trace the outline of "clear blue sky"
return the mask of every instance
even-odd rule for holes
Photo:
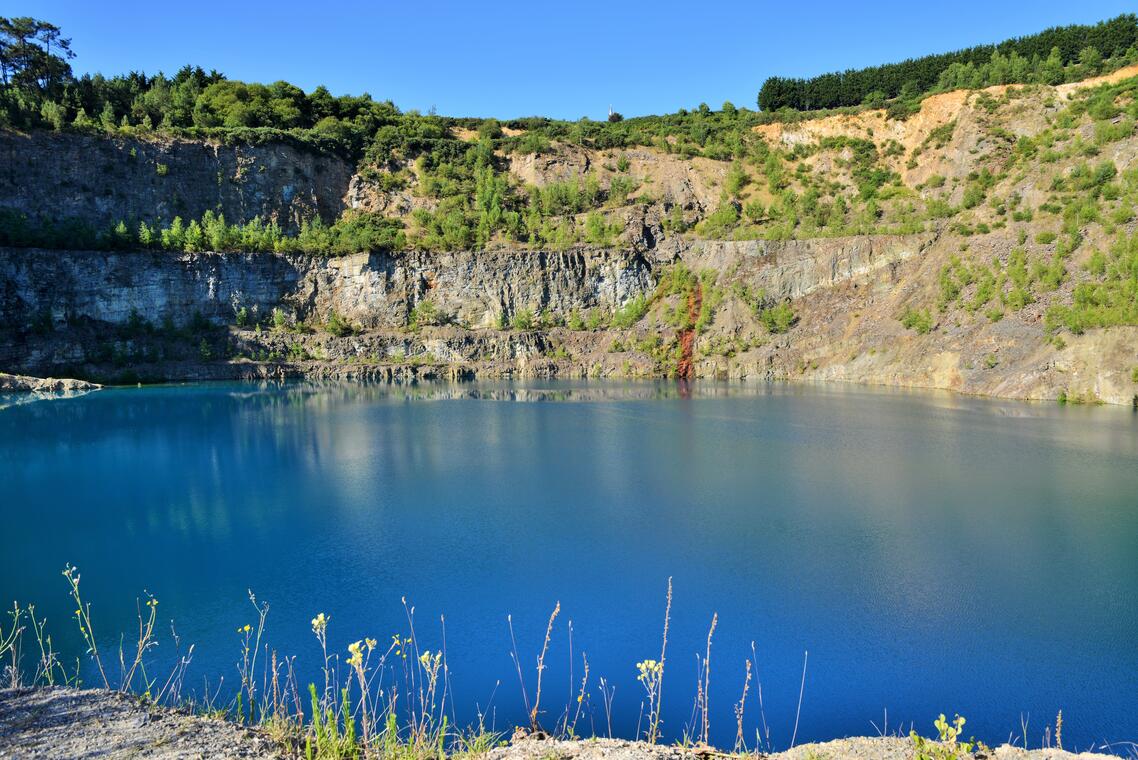
[[[767,75],[801,76],[892,61],[1035,32],[1049,26],[1093,22],[1135,10],[1133,2],[1106,0],[1013,2],[966,0],[951,2],[746,2],[599,1],[393,2],[191,0],[187,2],[75,0],[3,0],[0,15],[30,15],[56,23],[74,42],[76,72],[126,73],[131,70],[172,73],[186,63],[217,69],[232,78],[266,82],[283,79],[309,90],[323,83],[335,94],[362,93],[394,101],[402,110],[436,108],[440,114],[508,118],[536,114],[568,119],[605,117],[609,104],[627,116],[669,112],[706,102],[716,109],[725,100],[754,109],[757,90]]]

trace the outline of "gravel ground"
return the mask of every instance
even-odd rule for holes
[[[239,758],[262,758],[282,760],[291,756],[262,734],[227,721],[194,715],[185,711],[144,704],[139,698],[111,691],[44,688],[0,691],[0,760],[12,758],[50,758],[54,760],[80,760],[142,758],[173,760]],[[565,741],[530,738],[491,751],[486,760],[677,760],[681,758],[724,759],[730,755],[709,750],[685,750],[678,747],[608,739]],[[913,747],[909,739],[861,737],[805,745],[769,756],[769,760],[914,760]],[[1087,753],[1077,754],[1055,750],[1025,750],[1004,745],[983,760],[1118,760],[1113,756]]]
[[[651,746],[641,742],[601,739],[587,739],[578,741],[526,740],[491,751],[489,760],[673,760],[695,757],[711,760],[732,756],[714,751],[685,750],[672,746]],[[766,756],[767,760],[914,760],[915,754],[910,739],[893,737],[856,737],[821,743],[800,745],[791,750]],[[1113,756],[1086,753],[1078,754],[1056,750],[1025,750],[1004,745],[994,750],[988,760],[1119,760]]]
[[[153,758],[184,760],[206,758],[283,758],[273,743],[258,733],[226,721],[192,715],[184,711],[147,705],[136,697],[111,691],[44,688],[21,690],[0,690],[0,758],[50,758],[54,760]]]

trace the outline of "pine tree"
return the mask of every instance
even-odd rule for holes
[[[106,131],[111,132],[116,131],[117,126],[117,122],[114,109],[111,103],[106,102],[100,116],[100,126]]]
[[[1051,50],[1047,58],[1043,63],[1041,69],[1041,76],[1043,84],[1054,85],[1062,84],[1065,78],[1063,63],[1059,48],[1055,45]]]
[[[41,107],[41,118],[53,129],[57,131],[61,130],[65,123],[65,115],[63,107],[54,101],[50,100],[46,100]]]
[[[80,107],[76,113],[76,115],[72,123],[78,129],[90,129],[95,127],[95,123],[88,115],[84,108]]]
[[[154,230],[144,222],[141,222],[138,229],[137,238],[140,245],[145,248],[149,248],[156,242]]]

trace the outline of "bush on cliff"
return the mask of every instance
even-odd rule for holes
[[[929,333],[932,328],[932,318],[930,312],[926,309],[919,310],[910,308],[904,312],[900,318],[901,323],[904,328],[913,330],[918,334],[923,335]]]
[[[287,235],[277,223],[256,217],[245,224],[228,224],[223,215],[207,211],[200,220],[185,222],[179,217],[164,225],[145,223],[131,224],[121,221],[105,230],[96,230],[78,219],[34,217],[9,209],[0,208],[0,245],[64,249],[119,250],[146,249],[182,252],[289,252],[325,255],[338,255],[380,250],[399,250],[406,247],[407,240],[400,221],[374,214],[357,212],[347,214],[332,225],[326,225],[317,217],[303,224],[296,235]]]
[[[796,315],[791,305],[784,301],[772,306],[761,310],[759,315],[762,322],[768,331],[773,334],[779,334],[787,332],[797,319]]]

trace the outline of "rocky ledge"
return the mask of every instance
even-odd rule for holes
[[[133,695],[103,690],[55,688],[0,690],[0,758],[49,758],[62,760],[113,757],[150,758],[169,760],[195,758],[286,758],[303,756],[279,745],[262,732],[218,718],[199,716],[184,710],[154,706]],[[610,739],[567,740],[522,738],[487,752],[487,760],[669,760],[738,756],[708,748],[694,748]],[[857,737],[801,746],[771,755],[743,755],[738,757],[765,757],[774,760],[914,760],[916,753],[910,739],[895,737]],[[984,755],[956,754],[959,760],[1118,760],[1115,756],[1086,752],[1077,754],[1057,749],[1030,750],[1004,745]]]
[[[101,385],[81,380],[65,378],[40,378],[28,376],[0,373],[0,393],[19,393],[23,392],[42,393],[70,394],[86,392],[101,389]]]

